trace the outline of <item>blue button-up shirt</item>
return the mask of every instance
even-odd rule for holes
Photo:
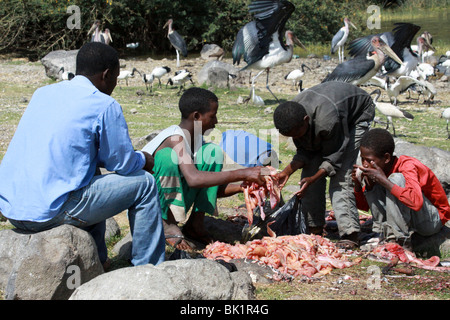
[[[19,123],[14,136],[0,165],[0,211],[9,219],[40,222],[49,220],[57,214],[70,193],[87,185],[94,176],[97,167],[103,167],[110,171],[115,171],[119,174],[126,175],[142,169],[145,163],[145,158],[141,151],[134,151],[128,132],[128,128],[121,107],[115,99],[101,92],[85,76],[77,76],[70,81],[65,81],[43,87],[35,92]]]

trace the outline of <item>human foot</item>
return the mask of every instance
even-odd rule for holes
[[[164,232],[165,236],[166,242],[169,245],[180,250],[191,251],[193,250],[191,246],[188,244],[184,238],[184,236],[180,229],[177,225],[173,223],[169,223],[165,220],[163,219]]]
[[[183,233],[189,238],[204,244],[208,244],[213,242],[214,240],[208,232],[205,227],[204,223],[204,219],[205,213],[201,212],[195,212],[194,214],[193,212],[183,228]]]

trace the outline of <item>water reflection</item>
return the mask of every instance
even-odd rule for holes
[[[420,10],[411,13],[405,14],[405,18],[401,18],[389,19],[384,20],[382,15],[381,30],[376,32],[384,32],[392,30],[395,22],[408,22],[413,23],[422,27],[416,37],[425,30],[431,33],[433,37],[433,41],[439,40],[450,47],[450,9],[448,8],[437,11],[424,12]]]

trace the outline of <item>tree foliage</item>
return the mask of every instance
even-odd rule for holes
[[[0,53],[15,53],[37,59],[55,49],[77,49],[90,38],[87,33],[93,22],[98,18],[102,23],[102,28],[109,28],[112,34],[114,47],[124,51],[127,43],[140,42],[139,50],[143,52],[163,53],[171,50],[170,43],[166,37],[168,31],[163,29],[165,23],[170,17],[174,21],[173,26],[186,40],[189,51],[199,51],[204,43],[215,43],[230,51],[238,30],[252,19],[247,7],[251,0],[188,0],[178,1],[156,0],[0,0]],[[343,17],[348,16],[356,25],[363,21],[356,12],[364,12],[365,0],[352,1],[346,0],[337,1],[327,0],[290,0],[297,7],[287,25],[304,43],[313,42],[328,42],[343,24]],[[66,23],[71,14],[67,9],[71,4],[80,7],[81,28],[68,28]]]

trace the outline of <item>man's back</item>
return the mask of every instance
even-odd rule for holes
[[[86,77],[78,76],[73,79],[38,89],[33,96],[20,122],[6,154],[0,166],[0,208],[5,216],[18,220],[44,221],[54,216],[67,198],[69,192],[87,185],[94,175],[99,157],[98,151],[99,145],[99,131],[108,129],[104,122],[105,116],[116,118],[120,116],[121,110],[113,98],[100,92]]]

